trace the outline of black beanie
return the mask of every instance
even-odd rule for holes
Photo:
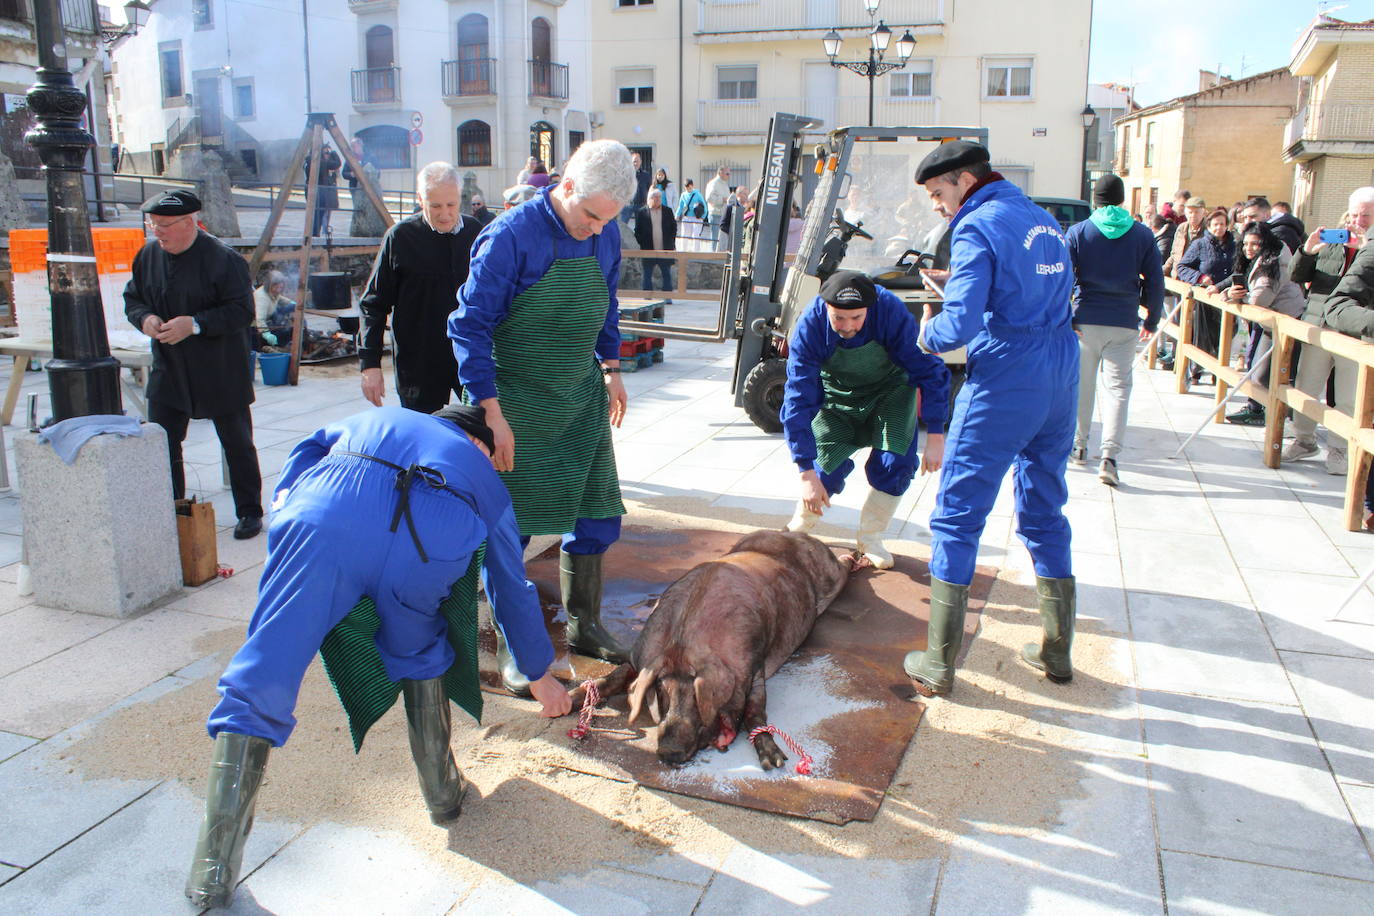
[[[489,453],[494,454],[494,434],[485,421],[485,409],[479,405],[470,405],[456,404],[446,406],[434,412],[434,416],[450,421],[456,425],[464,432],[476,438],[486,446]]]
[[[1092,201],[1094,208],[1105,206],[1120,206],[1125,200],[1125,188],[1121,178],[1113,174],[1107,174],[1098,179],[1093,190]]]

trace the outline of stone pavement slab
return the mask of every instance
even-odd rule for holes
[[[1142,704],[1161,848],[1283,867],[1312,858],[1314,850],[1320,850],[1319,871],[1374,882],[1374,866],[1322,756],[1312,740],[1309,725],[1297,708],[1143,691]]]
[[[135,916],[152,912],[196,912],[182,895],[204,808],[203,801],[175,783],[165,783],[141,795],[28,870],[0,888],[0,908],[11,913],[99,913],[111,916]],[[253,870],[300,829],[296,826],[258,820],[244,848],[244,874]]]
[[[485,916],[492,913],[528,912],[532,913],[573,914],[577,916],[620,916],[691,913],[701,898],[705,881],[709,873],[698,882],[686,882],[608,867],[600,867],[579,875],[570,875],[556,882],[540,881],[531,886],[502,887],[495,883],[481,885],[452,910],[453,916]]]
[[[1369,689],[1374,683],[1374,660],[1285,652],[1282,659],[1291,676],[1298,697],[1333,771],[1340,780],[1374,785],[1374,699]]]
[[[1290,914],[1306,916],[1342,916],[1369,911],[1374,904],[1374,884],[1290,868],[1280,868],[1245,862],[1166,851],[1162,856],[1166,897],[1170,914],[1205,914],[1209,916],[1232,916],[1236,914]],[[1300,865],[1305,858],[1296,858],[1293,865]]]
[[[0,618],[0,678],[82,642],[119,625],[119,619],[103,617],[34,605],[30,605]]]
[[[1328,621],[1354,584],[1354,577],[1319,576],[1290,572],[1277,573],[1248,569],[1245,576],[1276,649],[1374,659],[1374,596],[1366,586],[1341,612],[1339,621]]]
[[[1366,844],[1374,849],[1374,786],[1366,785],[1343,784],[1341,787],[1357,824],[1364,835]]]
[[[939,861],[895,861],[878,858],[848,859],[843,857],[802,854],[768,855],[740,844],[727,856],[698,905],[697,913],[734,913],[764,916],[793,910],[814,914],[897,913],[926,912],[938,886]]]
[[[1131,591],[1158,591],[1191,598],[1248,603],[1249,594],[1234,564],[1216,562],[1226,551],[1226,541],[1219,535],[1202,535],[1173,530],[1165,532],[1126,528],[1123,524],[1118,532],[1122,553],[1130,557],[1130,562],[1123,565],[1124,586]]]
[[[38,739],[32,737],[6,732],[0,732],[0,761],[3,761],[36,743]]]
[[[1216,516],[1237,565],[1243,569],[1255,568],[1270,571],[1285,571],[1340,576],[1353,574],[1354,570],[1333,544],[1324,536],[1320,527],[1308,516],[1294,517],[1269,513],[1271,502],[1254,503],[1256,509],[1263,508],[1264,512],[1217,511]]]

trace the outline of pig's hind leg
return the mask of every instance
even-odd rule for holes
[[[766,680],[760,672],[755,678],[745,705],[741,730],[747,735],[755,729],[767,725],[766,702]],[[771,734],[763,733],[752,740],[762,768],[766,771],[783,766],[788,758],[780,749]]]

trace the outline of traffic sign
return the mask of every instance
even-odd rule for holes
[[[411,146],[417,146],[421,144],[423,140],[423,136],[422,132],[418,127],[409,132],[409,142]]]
[[[423,115],[418,111],[413,111],[411,118],[411,123],[413,128],[418,130],[423,126]]]

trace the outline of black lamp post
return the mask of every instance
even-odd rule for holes
[[[836,60],[843,39],[834,28],[822,38],[824,49],[832,67],[850,70],[868,79],[868,126],[874,126],[874,80],[879,76],[905,67],[917,43],[908,29],[897,42],[899,61],[894,63],[883,59],[891,40],[891,31],[880,19],[871,33],[867,60],[849,61]],[[881,0],[864,0],[864,6],[871,19],[875,17]]]
[[[25,136],[43,162],[47,188],[48,218],[48,278],[52,309],[53,359],[47,363],[53,418],[59,421],[79,416],[123,413],[118,377],[120,363],[111,356],[104,321],[94,249],[82,176],[83,164],[95,140],[79,123],[86,106],[86,95],[75,86],[67,64],[65,39],[59,0],[34,0],[34,23],[39,65],[36,84],[27,93],[27,102],[37,118],[37,126]]]
[[[1097,114],[1090,104],[1086,104],[1081,114],[1084,131],[1083,151],[1082,186],[1081,200],[1090,200],[1090,179],[1088,168],[1090,157],[1090,141],[1092,125],[1097,121]]]

